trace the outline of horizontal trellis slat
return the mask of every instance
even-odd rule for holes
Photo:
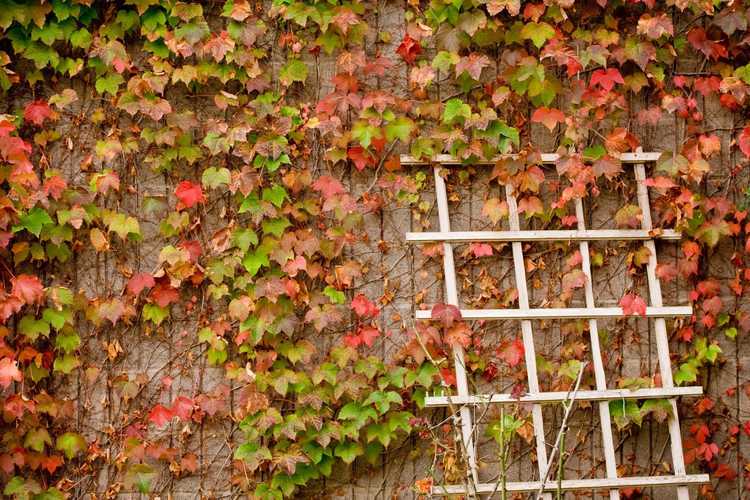
[[[431,160],[424,160],[408,155],[401,155],[400,162],[403,165],[418,165],[439,164],[448,166],[465,164],[474,165],[493,165],[500,160],[517,158],[518,155],[509,155],[501,156],[488,160],[480,160],[465,162],[450,155],[444,154],[434,156]],[[624,153],[619,156],[619,160],[624,163],[632,163],[653,162],[658,160],[661,154],[657,152],[641,152],[637,153]],[[556,162],[561,156],[552,152],[546,154],[541,154],[541,161],[545,164],[551,164]]]
[[[670,229],[658,231],[630,230],[606,229],[602,230],[544,230],[500,231],[426,232],[406,232],[406,242],[422,243],[437,242],[508,242],[519,241],[523,242],[536,241],[567,241],[648,240],[652,239],[677,240],[681,239],[681,233]]]
[[[526,393],[517,397],[510,394],[495,394],[463,396],[429,396],[425,398],[425,407],[440,407],[452,405],[512,404],[525,403],[536,403],[540,404],[559,403],[571,399],[571,394],[566,391],[558,391],[554,392],[543,392],[535,394]],[[686,386],[684,387],[660,388],[648,388],[632,390],[626,389],[596,390],[579,390],[575,395],[575,401],[607,401],[657,399],[663,399],[683,396],[688,397],[699,396],[703,394],[703,386]]]
[[[559,486],[562,491],[581,490],[593,490],[615,488],[656,487],[705,484],[710,482],[709,474],[692,474],[683,476],[673,475],[590,479],[568,480],[562,480],[560,484],[555,480],[546,481],[544,491],[557,491]],[[541,481],[531,481],[529,482],[506,482],[505,487],[505,492],[534,492],[540,490]],[[466,494],[466,489],[464,485],[446,485],[440,486],[436,485],[432,489],[432,495],[449,495]],[[502,485],[495,483],[481,483],[476,486],[476,493],[482,494],[499,493],[502,489]]]
[[[460,309],[462,319],[469,320],[517,320],[588,319],[627,318],[651,318],[688,317],[693,315],[692,306],[669,306],[653,307],[646,307],[645,316],[639,315],[628,315],[624,313],[621,307],[573,308],[543,308],[521,309]],[[432,310],[416,310],[416,320],[432,319]]]

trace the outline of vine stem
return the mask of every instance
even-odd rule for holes
[[[552,464],[564,441],[564,437],[567,430],[568,420],[575,405],[576,399],[582,378],[583,373],[588,363],[589,362],[583,362],[580,367],[576,382],[573,390],[568,392],[566,399],[562,404],[564,408],[564,413],[560,429],[555,440],[555,444],[551,452],[547,463],[545,466],[545,473],[541,479],[540,487],[533,497],[537,500],[541,499],[552,468]],[[558,490],[560,490],[560,485],[558,481]],[[562,462],[562,451],[560,453]]]

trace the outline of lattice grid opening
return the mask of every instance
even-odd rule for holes
[[[428,163],[406,155],[401,156],[401,165],[433,165],[439,232],[406,233],[406,241],[413,243],[442,242],[446,303],[460,308],[452,243],[473,242],[511,242],[515,279],[518,295],[518,309],[461,309],[464,320],[520,320],[529,391],[518,399],[510,394],[470,394],[464,362],[464,350],[459,346],[453,350],[457,395],[426,397],[427,407],[451,406],[456,409],[455,422],[460,428],[461,445],[465,451],[468,468],[466,484],[434,486],[433,495],[462,494],[473,497],[500,492],[499,483],[479,483],[472,409],[480,405],[531,403],[539,477],[547,478],[548,454],[541,404],[569,402],[570,392],[542,392],[539,387],[532,320],[549,319],[588,319],[591,353],[596,389],[578,391],[574,400],[597,402],[607,478],[548,480],[542,489],[541,480],[525,482],[504,482],[506,492],[534,492],[544,489],[543,499],[550,499],[553,491],[608,490],[610,500],[620,499],[619,488],[674,486],[679,500],[688,500],[688,486],[710,482],[708,474],[686,474],[676,397],[702,395],[702,386],[674,387],[665,318],[692,316],[691,306],[669,307],[663,305],[660,283],[656,273],[657,261],[655,239],[679,240],[681,235],[673,230],[653,230],[644,164],[656,161],[661,154],[640,152],[622,154],[619,161],[633,167],[638,203],[642,213],[642,227],[638,230],[586,230],[583,201],[575,199],[577,230],[521,230],[517,202],[511,185],[504,186],[509,212],[509,231],[451,231],[447,189],[440,169],[462,163],[447,155],[440,155]],[[605,241],[641,240],[650,252],[647,265],[649,301],[645,316],[652,319],[662,387],[632,390],[607,388],[597,323],[597,319],[626,317],[621,307],[597,307],[594,299],[590,260],[589,241]],[[667,419],[674,475],[618,477],[609,401],[659,399],[669,399],[673,415]],[[522,243],[530,242],[579,241],[582,270],[586,277],[584,286],[585,308],[530,308]],[[554,164],[559,156],[555,154],[543,154],[541,163]],[[431,319],[431,310],[417,310],[416,320]],[[493,165],[496,161],[486,161],[475,165]]]

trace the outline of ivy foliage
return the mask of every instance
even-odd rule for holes
[[[398,354],[385,359],[373,350],[389,342],[381,310],[392,298],[366,296],[357,289],[367,271],[350,250],[364,241],[364,220],[388,203],[409,205],[424,217],[430,210],[420,193],[430,187],[424,173],[401,168],[401,151],[423,159],[447,153],[466,164],[515,152],[492,169],[492,181],[515,186],[524,218],[549,228],[575,225],[573,200],[597,196],[601,185],[617,182],[623,172],[618,155],[644,145],[637,131],[679,120],[685,127],[646,183],[657,193],[655,225],[675,227],[685,235],[677,264],[658,268],[661,280],[687,279],[697,314],[675,330],[675,383],[696,383],[722,357],[721,343],[748,334],[750,317],[725,296],[743,297],[750,275],[746,266],[747,192],[707,189],[712,173],[731,163],[729,186],[746,170],[750,158],[748,12],[743,2],[574,0],[522,3],[518,0],[409,1],[401,30],[382,29],[380,2],[296,0],[203,2],[167,0],[0,0],[0,79],[4,108],[0,118],[0,404],[3,414],[0,467],[4,495],[21,499],[60,499],[95,486],[66,480],[70,474],[95,477],[104,466],[113,467],[113,488],[154,494],[160,475],[186,477],[211,464],[198,464],[194,451],[170,438],[172,431],[208,422],[232,424],[232,486],[259,499],[289,497],[355,459],[377,465],[385,450],[415,433],[425,434],[424,394],[453,386],[450,349],[458,343],[467,349],[472,377],[493,380],[499,367],[516,374],[525,354],[517,338],[483,351],[472,328],[444,308],[438,321],[399,331]],[[162,338],[184,328],[190,347],[183,352],[221,371],[224,382],[207,391],[169,395],[116,368],[126,332]],[[712,418],[726,403],[705,398],[691,409],[704,422],[691,428],[687,446],[690,464],[729,480],[743,473],[718,456],[714,435],[734,439],[745,423]],[[68,388],[83,378],[115,391],[125,410],[114,428],[87,429],[76,422],[76,397]],[[617,427],[638,426],[646,415],[667,419],[671,408],[660,401],[612,405]],[[547,176],[531,134],[542,131],[561,156],[556,166],[560,187],[554,200],[542,199]],[[86,259],[109,261],[116,275],[103,290],[85,289],[70,269]],[[735,278],[726,284],[712,277],[706,262],[721,248],[734,245]],[[507,415],[489,434],[504,444],[512,433],[528,437],[528,418]],[[579,359],[540,364],[563,387],[576,380]],[[562,303],[568,301],[585,280],[574,252],[563,277]],[[506,202],[488,195],[481,212],[489,225],[499,227],[509,214]],[[639,227],[643,216],[636,205],[621,206],[612,220],[619,227]],[[642,314],[647,303],[635,290],[626,290],[620,304],[628,314]],[[706,101],[735,119],[724,131],[705,117]],[[649,256],[638,248],[627,254],[630,274],[642,273]],[[371,189],[357,194],[346,187],[351,172],[371,180]],[[470,245],[469,258],[488,257],[497,247]],[[658,379],[619,380],[622,387],[657,386]],[[517,300],[512,291],[492,298],[505,307]],[[164,187],[160,192],[141,190],[139,178]],[[458,180],[466,183],[472,169],[458,167]],[[424,248],[426,256],[439,259],[439,250]],[[603,254],[592,254],[592,263],[603,266]]]

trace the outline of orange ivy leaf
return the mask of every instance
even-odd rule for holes
[[[559,110],[554,108],[540,107],[535,110],[531,117],[531,121],[537,123],[541,123],[551,131],[557,126],[557,124],[565,121],[565,115]]]

